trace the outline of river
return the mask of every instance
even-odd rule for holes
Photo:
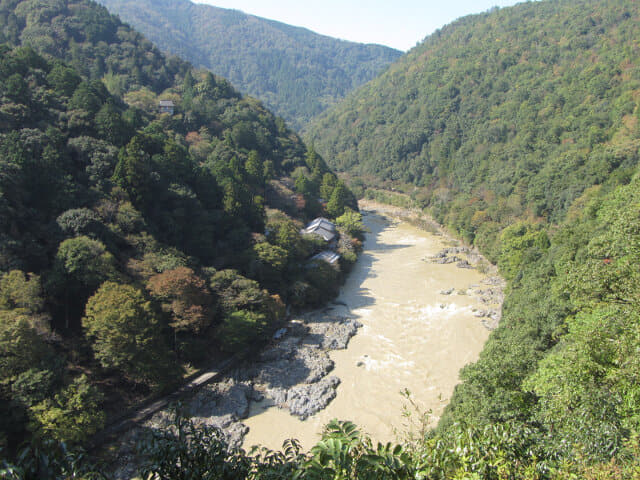
[[[264,402],[253,404],[248,418],[242,421],[251,428],[244,442],[245,449],[256,443],[274,449],[280,448],[286,438],[296,438],[301,441],[304,449],[310,449],[317,441],[324,425],[334,418],[353,421],[376,441],[396,441],[406,429],[407,419],[403,414],[403,407],[409,405],[400,392],[407,388],[421,409],[433,411],[433,421],[437,420],[459,380],[458,373],[463,366],[477,359],[489,333],[473,312],[483,306],[468,288],[480,286],[484,276],[476,270],[459,268],[454,264],[434,264],[425,260],[450,245],[446,237],[436,235],[407,224],[370,213],[363,218],[370,232],[366,236],[363,251],[333,307],[339,313],[355,316],[363,325],[346,350],[330,352],[336,368],[332,373],[341,379],[336,398],[322,411],[304,421]],[[448,296],[439,292],[452,288],[454,292]]]

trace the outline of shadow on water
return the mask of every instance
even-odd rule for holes
[[[367,278],[377,278],[374,265],[378,260],[377,255],[413,246],[409,244],[387,244],[380,239],[385,231],[396,228],[396,224],[384,216],[369,212],[363,217],[364,223],[368,230],[365,239],[364,248],[340,293],[338,300],[331,305],[334,309],[338,306],[343,306],[349,311],[374,305],[376,301],[369,289],[361,287]]]
[[[338,298],[326,307],[308,315],[306,319],[307,323],[340,321],[340,317],[349,317],[355,319],[360,317],[355,310],[375,305],[377,300],[369,289],[362,286],[366,280],[375,276],[375,265],[380,254],[413,246],[402,244],[387,244],[381,240],[383,232],[397,227],[392,221],[380,215],[369,213],[364,218],[365,225],[368,229],[364,244],[364,249],[342,287]],[[301,337],[294,333],[271,347],[262,354],[260,360],[248,369],[248,378],[259,378],[259,382],[271,389],[288,389],[296,385],[305,383],[325,368],[322,360],[311,368],[299,352],[300,348],[322,349],[323,335],[308,333]],[[277,404],[272,399],[266,398],[262,402],[253,403],[255,408],[249,413],[248,419]],[[331,364],[327,370],[333,369]],[[330,362],[328,355],[326,359]]]
[[[410,247],[410,245],[385,244],[381,239],[382,235],[387,229],[396,228],[394,224],[384,217],[369,213],[365,218],[365,224],[369,231],[366,235],[363,252],[345,282],[336,301],[324,308],[307,316],[306,323],[314,323],[340,321],[340,317],[350,317],[356,319],[360,317],[354,310],[372,306],[376,304],[376,299],[368,288],[362,286],[365,281],[375,275],[375,265],[379,253]],[[255,366],[253,373],[261,377],[261,383],[267,384],[271,388],[288,388],[304,382],[312,372],[302,358],[296,354],[296,347],[322,348],[323,338],[321,334],[306,334],[300,342],[296,341],[294,336],[281,341],[265,352],[267,358]]]

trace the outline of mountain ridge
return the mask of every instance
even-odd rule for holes
[[[299,27],[233,10],[193,3],[187,0],[145,0],[134,2],[127,0],[99,0],[106,6],[144,33],[162,49],[181,56],[228,79],[242,91],[258,98],[298,129],[304,127],[312,117],[337,101],[354,88],[373,78],[392,61],[400,57],[402,52],[381,45],[357,43],[321,35],[303,27]]]

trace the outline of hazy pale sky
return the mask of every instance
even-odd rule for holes
[[[483,12],[494,6],[510,6],[522,0],[347,0],[325,0],[321,1],[289,0],[193,0],[197,3],[205,3],[224,8],[232,8],[254,15],[309,29],[321,34],[352,41],[367,43],[376,43],[407,51],[435,30],[464,15]]]

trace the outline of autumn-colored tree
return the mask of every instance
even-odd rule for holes
[[[211,324],[213,299],[205,281],[201,278],[191,269],[187,267],[179,267],[172,270],[165,271],[150,278],[147,287],[152,296],[162,302],[163,309],[171,315],[171,327],[177,332],[184,332],[194,334],[200,334]]]

